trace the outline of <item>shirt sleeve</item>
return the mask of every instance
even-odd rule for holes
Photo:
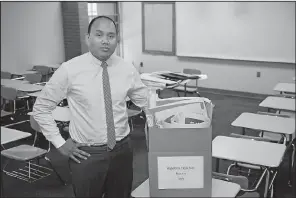
[[[67,68],[63,63],[54,73],[50,79],[42,90],[40,96],[38,96],[33,107],[33,117],[39,125],[43,134],[44,134],[45,138],[49,141],[57,148],[61,147],[65,143],[65,139],[61,135],[58,127],[53,117],[52,112],[61,101],[65,98],[68,91],[69,84]]]
[[[128,96],[134,104],[141,108],[142,109],[146,112],[148,109],[148,89],[143,83],[140,77],[140,75],[136,69],[133,69],[132,74],[132,85],[128,92]]]

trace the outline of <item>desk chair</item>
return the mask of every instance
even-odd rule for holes
[[[1,71],[1,79],[11,79],[12,75],[10,72]]]
[[[2,97],[1,95],[1,125],[3,122],[2,118],[3,118],[7,116],[12,116],[13,114],[13,112],[9,112],[4,110],[3,106],[5,105],[4,100]],[[11,117],[9,118],[12,120],[15,118]]]
[[[248,176],[250,176],[251,170],[257,170],[262,173],[260,178],[264,175],[268,173],[268,177],[267,177],[269,180],[269,173],[265,172],[268,170],[266,168],[263,172],[263,170],[261,167],[261,166],[252,165],[238,162],[231,163],[227,170],[227,174],[228,176],[230,172],[233,167],[237,167],[241,173],[242,172],[241,168],[247,168],[248,170]],[[232,137],[240,138],[249,139],[256,141],[272,142],[269,139],[261,137],[250,136],[238,134],[232,133],[229,135]],[[273,183],[278,173],[278,168],[270,171],[271,175],[271,180],[267,189],[270,193],[270,197],[273,197],[274,187]],[[258,180],[260,181],[260,179]]]
[[[32,84],[39,83],[40,83],[42,79],[42,75],[41,73],[37,73],[33,74],[33,73],[31,74],[25,74],[24,76],[26,81],[27,81]]]
[[[292,177],[291,179],[292,172],[292,168],[294,167],[295,162],[295,158],[296,148],[294,140],[295,138],[295,133],[290,137],[283,136],[287,140],[283,142],[283,143],[287,145],[287,150],[291,148],[292,148],[292,154],[289,158],[289,171],[290,175],[289,179],[288,184],[291,188],[292,185],[291,184]],[[277,134],[263,131],[261,131],[259,135],[264,138],[266,138],[273,142],[281,142],[281,141],[283,137],[281,134]],[[290,118],[294,116],[295,119],[295,113],[289,112],[281,112],[281,114],[278,110],[276,113],[264,112],[260,112],[259,110],[258,114],[262,114],[267,115],[280,117],[289,118]]]
[[[38,71],[40,74],[41,72],[42,78],[41,82],[42,81],[43,82],[47,82],[49,80],[50,76],[53,72],[53,71],[50,67],[39,65],[35,65],[34,67],[33,65],[33,70]]]
[[[36,144],[36,142],[38,138],[38,134],[43,132],[41,130],[41,129],[39,125],[33,117],[34,116],[30,115],[30,125],[31,127],[34,131],[35,132],[34,136],[34,140],[32,146],[35,146]],[[44,155],[44,159],[49,163],[51,167],[54,171],[58,177],[61,182],[61,183],[65,185],[66,184],[65,182],[58,173],[52,164],[50,160],[47,156]],[[48,141],[48,147],[46,151],[46,155],[49,151],[50,153],[51,148],[51,144],[48,140],[47,143]]]
[[[201,71],[196,69],[192,69],[187,68],[183,69],[183,73],[186,74],[196,74],[194,75],[198,74],[197,75],[201,74]],[[198,78],[196,81],[196,93],[199,94],[198,91]],[[186,98],[187,86],[187,82],[184,86],[185,96]]]
[[[260,196],[258,192],[256,192],[262,181],[263,177],[261,177],[259,182],[257,184],[253,189],[249,189],[249,181],[247,177],[239,175],[230,175],[221,173],[213,172],[212,175],[213,178],[226,181],[238,184],[241,186],[241,189],[237,196],[238,198],[245,197],[250,197],[248,198],[255,197],[253,198],[257,197],[259,198]]]
[[[4,110],[6,106],[6,102],[7,100],[9,104],[10,103],[12,102],[12,111],[9,112],[12,112],[14,114],[15,114],[17,109],[16,108],[16,101],[24,101],[22,100],[29,97],[24,93],[23,92],[19,92],[14,88],[1,86],[1,97],[3,98],[4,102],[3,107]],[[26,101],[26,106],[28,110],[29,108],[29,103],[27,99]]]

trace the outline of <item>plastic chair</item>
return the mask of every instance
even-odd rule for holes
[[[41,82],[42,78],[42,74],[40,73],[36,73],[34,74],[25,74],[24,76],[26,81],[27,81],[32,84],[39,83]]]
[[[184,70],[183,68],[183,73],[186,74],[193,74],[197,75],[201,74],[201,71],[197,69],[193,69],[185,68]],[[196,90],[195,90],[197,94],[198,92],[198,78],[196,81]],[[187,87],[187,82],[184,86],[185,91],[185,95],[186,97]]]
[[[239,175],[238,176],[234,175],[230,175],[221,173],[213,172],[212,175],[213,178],[222,180],[238,184],[241,186],[241,190],[237,197],[260,197],[259,193],[255,191],[257,191],[260,184],[261,184],[262,178],[261,179],[260,183],[259,181],[256,187],[252,189],[249,189],[249,181],[247,177]]]
[[[12,75],[10,72],[1,71],[1,79],[11,79]]]

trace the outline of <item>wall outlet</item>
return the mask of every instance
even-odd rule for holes
[[[257,72],[257,76],[258,78],[261,77],[261,72]]]
[[[143,62],[140,62],[140,67],[143,67]]]

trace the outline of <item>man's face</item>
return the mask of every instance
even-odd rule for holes
[[[117,34],[116,29],[112,21],[108,20],[110,19],[100,18],[102,19],[97,19],[92,25],[90,33],[87,37],[86,39],[89,50],[95,57],[102,61],[104,61],[108,59],[114,52],[117,46]]]

